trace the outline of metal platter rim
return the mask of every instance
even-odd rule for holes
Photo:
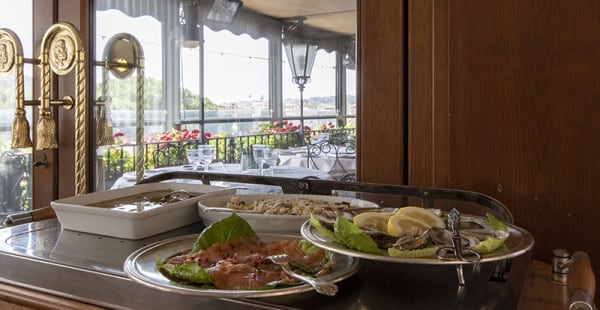
[[[301,226],[301,233],[304,238],[317,246],[335,253],[368,260],[397,263],[410,264],[443,265],[473,264],[473,262],[450,260],[441,260],[433,258],[409,258],[393,257],[385,255],[372,254],[350,249],[323,236],[310,224],[310,220],[308,220]],[[516,257],[521,255],[532,249],[534,245],[534,238],[529,232],[521,228],[511,224],[507,224],[511,235],[507,241],[512,244],[514,241],[518,241],[517,248],[509,248],[509,252],[490,256],[484,256],[479,263],[491,262]]]
[[[192,234],[163,240],[145,246],[135,251],[125,260],[124,267],[125,274],[132,280],[143,285],[157,289],[174,293],[206,297],[231,298],[246,298],[269,297],[295,294],[313,290],[313,288],[306,284],[285,288],[269,290],[235,290],[201,289],[196,287],[185,285],[170,281],[162,276],[156,269],[150,274],[146,271],[140,271],[140,264],[155,264],[155,260],[160,256],[153,256],[162,252],[174,254],[186,248],[189,249],[198,236],[198,234]],[[358,272],[360,260],[356,258],[333,253],[336,264],[342,264],[331,273],[320,278],[335,283],[348,278]],[[267,241],[272,240],[295,239],[303,238],[299,235],[275,233],[262,233],[258,232],[257,234],[261,240]],[[154,261],[150,262],[149,257],[153,257]]]

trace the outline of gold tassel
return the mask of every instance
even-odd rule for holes
[[[12,128],[12,141],[11,148],[26,148],[34,146],[29,135],[30,126],[25,116],[25,110],[21,108],[17,108],[15,112],[15,117],[13,121]]]
[[[110,120],[107,114],[109,113],[106,106],[99,106],[97,112],[98,110],[98,116],[96,122],[97,144],[99,146],[110,145],[114,144],[114,138],[112,132],[112,128]]]
[[[37,128],[37,138],[36,149],[39,150],[47,149],[58,148],[56,136],[56,125],[51,113],[49,110],[41,109],[40,112]]]

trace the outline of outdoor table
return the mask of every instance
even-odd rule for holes
[[[288,166],[275,166],[273,170],[273,176],[300,179],[309,177],[326,180],[332,180],[332,177],[327,173],[323,171],[304,167]],[[260,176],[260,173],[258,169],[249,169],[242,171],[239,164],[234,164],[212,163],[209,167],[208,172],[213,173],[248,175]],[[160,173],[180,171],[181,172],[187,172],[194,171],[190,165],[185,165],[181,166],[169,167],[146,170],[143,177],[147,178]],[[136,183],[135,172],[128,172],[115,181],[111,188],[112,189],[116,189],[131,186]],[[199,182],[192,180],[176,180],[182,182]],[[269,172],[265,169],[264,174]]]
[[[345,170],[347,172],[354,172],[356,169],[356,155],[344,155],[340,154],[338,157],[338,163],[336,166],[336,161],[335,154],[325,154],[321,156],[312,157],[312,159],[320,171],[328,172]],[[280,165],[284,166],[305,167],[309,167],[309,159],[307,153],[286,154],[280,155]]]

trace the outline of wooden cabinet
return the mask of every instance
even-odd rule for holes
[[[593,0],[567,1],[508,0],[500,1],[456,0],[410,0],[402,6],[390,0],[376,2],[381,5],[375,9],[364,2],[359,7],[359,26],[361,71],[359,84],[361,107],[359,180],[369,182],[400,182],[399,174],[406,174],[406,184],[471,190],[487,194],[503,202],[513,213],[516,224],[529,230],[536,238],[535,257],[549,263],[554,248],[585,251],[590,254],[596,274],[600,274],[600,245],[597,241],[600,219],[599,195],[600,191],[600,23],[600,2]],[[406,170],[397,164],[406,156]],[[405,25],[394,18],[404,18],[408,21]],[[399,74],[406,62],[406,75]],[[398,121],[389,121],[393,114]]]

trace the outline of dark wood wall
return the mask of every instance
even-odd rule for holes
[[[596,0],[514,0],[492,1],[468,0],[409,0],[406,5],[407,35],[399,29],[397,18],[405,17],[393,0],[379,0],[377,8],[363,4],[359,9],[359,24],[361,70],[359,84],[361,108],[359,180],[370,182],[396,182],[398,166],[392,162],[404,159],[394,146],[405,132],[388,119],[374,120],[371,115],[384,114],[389,117],[398,113],[398,106],[407,105],[407,184],[471,190],[489,195],[504,203],[513,213],[516,224],[530,231],[536,238],[534,257],[550,263],[552,249],[563,248],[572,252],[582,250],[590,254],[596,275],[600,275],[600,63],[600,2]],[[408,98],[405,102],[393,89],[401,89],[402,79],[392,84],[389,71],[397,72],[405,60],[408,65],[406,77]],[[377,145],[393,146],[391,153],[381,148],[375,150],[370,138],[381,134],[384,138]],[[397,43],[384,42],[395,37],[409,47],[406,59]],[[389,122],[399,135],[386,133]],[[398,49],[395,54],[385,49]],[[380,78],[377,69],[385,72]]]

